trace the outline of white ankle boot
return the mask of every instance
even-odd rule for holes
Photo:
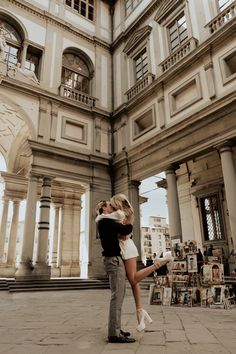
[[[138,310],[137,311],[137,315],[139,324],[138,325],[136,328],[138,332],[139,331],[140,332],[144,330],[146,326],[145,323],[145,319],[148,323],[152,323],[152,319],[151,318],[148,314],[144,309],[140,309]]]

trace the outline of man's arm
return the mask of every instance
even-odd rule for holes
[[[116,225],[116,229],[118,234],[121,235],[128,235],[132,232],[133,228],[134,227],[130,224],[122,224],[118,222],[115,221]]]

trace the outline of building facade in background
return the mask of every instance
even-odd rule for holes
[[[174,243],[195,239],[200,249],[207,248],[211,244],[222,251],[225,261],[235,268],[236,238],[236,178],[235,167],[236,55],[235,39],[236,23],[236,0],[146,0],[135,1],[69,0],[1,0],[0,8],[0,150],[6,162],[7,171],[0,173],[5,185],[0,235],[0,275],[13,275],[18,279],[48,279],[53,272],[62,276],[80,276],[80,226],[81,208],[85,208],[86,222],[85,237],[88,242],[89,276],[100,277],[104,276],[100,242],[94,222],[96,202],[119,192],[126,193],[135,209],[134,240],[141,255],[139,192],[140,181],[156,174],[165,173],[167,179],[157,185],[167,189],[170,238]],[[21,200],[27,200],[19,268],[15,270],[15,256],[18,218]],[[50,208],[54,208],[54,225],[52,250],[55,262],[48,265],[48,240],[50,225]],[[5,243],[9,201],[14,203],[6,262],[2,259]],[[40,212],[37,230],[37,245],[34,270],[31,266],[35,244],[35,228],[36,206],[40,201]],[[82,194],[86,196],[84,206],[81,202]]]
[[[171,244],[169,234],[169,230],[168,225],[166,222],[166,218],[159,216],[149,216],[149,227],[141,227],[141,234],[142,256],[142,260],[145,261],[148,259],[154,259],[154,253],[158,257],[160,257],[162,253],[166,252],[171,250]]]

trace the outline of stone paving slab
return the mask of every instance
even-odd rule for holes
[[[236,307],[229,310],[194,307],[184,307],[148,305],[148,290],[142,290],[143,302],[154,322],[147,326],[145,331],[141,333],[136,331],[137,322],[133,297],[130,289],[128,289],[124,302],[122,319],[123,323],[123,329],[130,330],[137,342],[130,344],[113,344],[107,342],[107,322],[110,293],[109,289],[61,291],[22,293],[16,293],[0,292],[0,354],[155,354],[173,354],[216,353],[231,354],[236,353]]]

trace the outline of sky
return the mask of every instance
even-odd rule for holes
[[[157,188],[156,182],[160,181],[162,178],[166,178],[164,174],[160,174],[149,178],[142,181],[139,192],[141,196],[148,198],[148,202],[141,204],[141,226],[149,226],[149,216],[159,216],[166,217],[168,222],[168,214],[166,194],[166,190],[162,188]]]

